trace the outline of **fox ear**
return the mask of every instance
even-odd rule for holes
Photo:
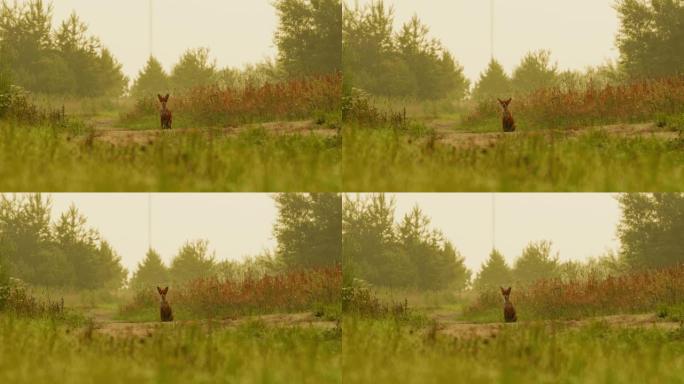
[[[163,293],[166,294],[168,293],[169,288],[168,286],[164,288]]]
[[[497,98],[497,99],[499,103],[503,103],[503,101],[499,98]]]
[[[168,101],[170,96],[171,95],[167,93],[164,98],[165,101]]]
[[[162,292],[161,288],[158,286],[157,287],[158,293],[161,294]]]
[[[500,289],[503,294],[505,292],[504,288],[500,286]]]
[[[512,98],[508,98],[510,99],[506,100],[506,104],[510,104],[512,102]]]
[[[161,94],[156,95],[158,96],[159,101],[163,101],[163,96],[162,98]]]
[[[507,292],[509,295],[512,289],[512,287],[508,287]]]

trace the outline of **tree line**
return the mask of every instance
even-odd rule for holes
[[[585,89],[591,86],[600,87],[636,79],[684,75],[684,3],[678,0],[616,0],[614,6],[621,22],[615,43],[620,55],[616,63],[611,62],[581,71],[560,71],[557,64],[551,60],[551,50],[528,51],[511,74],[507,74],[499,61],[492,59],[472,88],[464,77],[462,68],[438,39],[430,37],[428,28],[416,15],[398,31],[393,30],[394,10],[382,0],[376,0],[363,6],[347,7],[343,27],[344,52],[343,59],[345,78],[350,86],[358,87],[379,96],[412,97],[423,99],[451,98],[459,101],[469,95],[473,99],[479,101],[512,95],[528,94],[542,88]]]
[[[470,278],[470,271],[465,267],[464,258],[439,230],[430,228],[430,219],[417,207],[405,215],[399,223],[394,222],[396,207],[394,200],[381,193],[364,198],[346,198],[343,211],[342,245],[344,252],[343,268],[347,279],[358,278],[377,285],[393,287],[414,287],[424,289],[436,289],[451,288],[459,290],[465,288]]]
[[[130,288],[137,289],[163,284],[179,284],[199,278],[213,276],[224,279],[241,279],[299,269],[335,266],[341,264],[341,218],[342,202],[340,194],[281,194],[274,197],[279,212],[272,231],[277,241],[277,247],[241,261],[218,260],[207,240],[195,240],[184,243],[167,266],[157,251],[150,249],[129,279],[118,254],[96,229],[90,228],[85,218],[74,205],[53,221],[51,199],[40,194],[13,196],[0,195],[0,280],[15,277],[33,285],[82,289],[121,288],[128,281]]]
[[[620,243],[620,249],[583,261],[561,261],[558,251],[554,252],[552,243],[544,240],[530,242],[510,266],[499,250],[493,250],[471,281],[472,273],[466,268],[463,257],[454,246],[447,241],[439,230],[430,228],[430,221],[417,206],[395,224],[395,201],[382,193],[362,198],[346,198],[343,213],[343,246],[346,283],[353,284],[352,279],[360,279],[379,286],[427,289],[452,289],[459,290],[469,287],[478,290],[485,290],[511,284],[524,285],[543,279],[555,278],[570,281],[592,277],[600,278],[646,268],[665,268],[684,263],[684,250],[679,239],[684,231],[684,193],[666,193],[662,194],[624,194],[617,197],[623,214],[616,230]]]
[[[20,2],[0,1],[0,86],[7,77],[15,84],[35,93],[69,95],[82,97],[121,96],[128,90],[129,80],[123,73],[121,65],[99,38],[89,34],[88,27],[74,12],[54,29],[53,7],[51,1],[35,0]],[[273,39],[278,49],[275,61],[267,60],[238,70],[230,68],[218,69],[207,48],[188,49],[167,75],[157,58],[151,57],[132,84],[130,91],[135,96],[154,94],[172,89],[179,90],[215,83],[227,87],[240,87],[291,78],[333,73],[341,70],[342,8],[340,0],[276,0],[273,4],[279,17],[279,23]]]

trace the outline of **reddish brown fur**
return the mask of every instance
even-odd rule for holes
[[[510,300],[510,295],[512,288],[504,289],[503,287],[499,287],[504,298],[504,320],[508,323],[517,321],[517,317],[516,312]]]
[[[497,99],[503,109],[502,124],[504,132],[514,132],[516,128],[514,120],[512,114],[508,108],[512,100],[510,97],[509,99],[505,100]]]
[[[162,97],[162,96],[158,94],[158,98],[161,105],[160,117],[161,123],[161,129],[172,129],[172,119],[173,121],[172,113],[167,107],[167,103],[169,99],[170,95],[168,94]]]
[[[163,289],[157,287],[158,292],[161,298],[160,311],[161,322],[168,322],[173,321],[173,316],[171,307],[166,299],[166,295],[169,289],[167,286]]]

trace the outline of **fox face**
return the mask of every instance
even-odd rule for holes
[[[171,308],[166,298],[169,289],[167,286],[163,289],[157,287],[158,292],[160,296],[160,317],[162,322],[168,322],[173,321],[173,316]]]
[[[160,117],[161,127],[163,129],[171,129],[172,123],[172,112],[167,108],[167,104],[170,97],[169,93],[164,96],[158,94],[158,99],[161,105]]]
[[[508,108],[511,102],[512,102],[512,98],[505,100],[497,99],[503,110],[502,123],[504,133],[505,132],[515,132],[515,122],[513,118],[512,114]]]

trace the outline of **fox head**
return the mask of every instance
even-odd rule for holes
[[[509,288],[505,289],[502,287],[500,287],[502,295],[503,295],[505,302],[508,302],[512,288],[513,287],[507,287]]]
[[[166,302],[166,296],[168,292],[169,288],[165,286],[164,290],[157,286],[157,289],[161,299],[161,302]]]
[[[504,110],[505,111],[509,110],[508,109],[508,107],[512,100],[512,98],[510,98],[506,100],[497,99],[501,106]]]
[[[162,109],[166,109],[167,103],[169,99],[170,95],[168,94],[167,94],[164,96],[158,94],[158,99],[162,106]]]

